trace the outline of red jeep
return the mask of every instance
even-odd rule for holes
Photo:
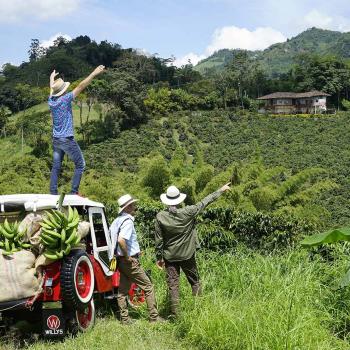
[[[12,300],[0,303],[0,328],[20,320],[35,321],[42,321],[42,333],[44,337],[63,337],[72,325],[74,330],[83,332],[93,327],[95,320],[95,310],[94,297],[100,296],[107,299],[114,299],[119,285],[119,271],[114,272],[109,270],[109,257],[113,251],[108,223],[106,218],[104,205],[76,195],[66,195],[62,207],[70,206],[77,209],[81,219],[90,222],[90,232],[83,240],[87,250],[79,249],[72,250],[70,254],[55,262],[43,267],[43,275],[42,290],[40,294],[21,300]],[[28,213],[43,210],[57,208],[58,195],[21,194],[0,196],[0,222],[6,218],[13,221],[18,220],[19,214],[24,211]],[[136,304],[144,301],[144,294],[133,284],[129,292],[129,303]]]

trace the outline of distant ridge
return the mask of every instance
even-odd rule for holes
[[[260,62],[264,70],[272,77],[281,75],[289,70],[296,56],[302,53],[313,53],[323,55],[336,55],[345,58],[350,58],[350,32],[344,33],[333,31],[320,29],[313,27],[282,43],[275,44],[262,51],[248,51],[248,54],[259,62]],[[209,57],[199,62],[194,68],[203,74],[210,74],[222,69],[227,63],[231,61],[233,57],[238,50],[223,49],[215,53]]]

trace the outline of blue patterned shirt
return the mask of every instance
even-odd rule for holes
[[[74,97],[72,92],[68,93],[58,97],[54,97],[50,96],[48,100],[48,105],[49,105],[53,121],[53,137],[58,138],[69,137],[74,136],[73,122],[72,105],[72,101]]]

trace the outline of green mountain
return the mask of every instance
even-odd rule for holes
[[[302,53],[313,53],[323,55],[337,55],[346,58],[350,58],[350,33],[343,33],[335,31],[326,30],[315,28],[311,28],[290,39],[283,43],[278,43],[273,45],[262,51],[248,51],[249,55],[261,63],[262,66],[270,76],[277,76],[288,71],[293,63],[296,56]],[[232,59],[235,54],[236,50],[223,49],[215,53],[211,56],[199,62],[195,67],[196,70],[204,74],[209,74],[221,69]]]

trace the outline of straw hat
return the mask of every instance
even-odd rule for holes
[[[179,189],[175,186],[171,185],[173,186],[168,187],[166,193],[161,194],[160,198],[163,204],[170,206],[175,206],[181,203],[185,200],[186,196],[186,194],[180,193]]]
[[[127,194],[122,196],[118,199],[119,210],[118,213],[120,213],[127,207],[131,204],[138,201],[138,200],[133,198],[131,195]]]
[[[52,96],[55,97],[61,96],[68,88],[70,84],[70,82],[64,82],[63,79],[59,78],[53,83],[52,87]]]

